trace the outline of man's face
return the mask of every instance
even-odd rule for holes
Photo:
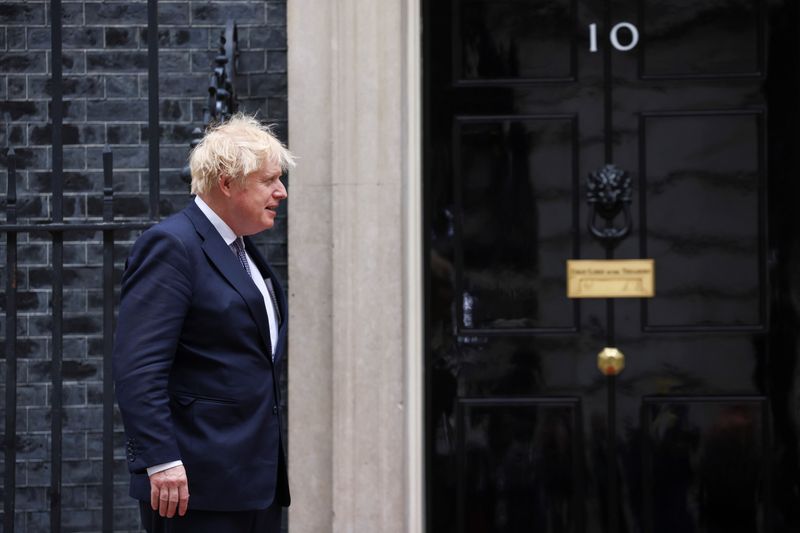
[[[228,200],[228,210],[231,220],[230,227],[239,235],[251,235],[273,227],[279,203],[287,198],[287,192],[281,180],[282,170],[276,163],[266,162],[260,169],[247,175],[243,184],[232,183]]]

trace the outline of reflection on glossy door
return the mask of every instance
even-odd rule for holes
[[[423,1],[425,60],[425,192],[427,245],[426,368],[428,530],[432,532],[609,532],[609,509],[617,510],[619,532],[800,532],[798,453],[800,246],[797,221],[800,82],[800,6],[790,0],[513,0]],[[632,180],[632,231],[613,251],[618,258],[653,258],[656,265],[656,296],[647,300],[618,300],[614,305],[615,343],[626,355],[612,412],[607,407],[608,386],[597,368],[597,354],[606,344],[609,313],[605,301],[566,299],[566,260],[605,258],[605,251],[587,232],[586,176],[607,163],[627,170]],[[616,50],[607,35],[619,22],[630,22],[640,33],[635,48]],[[608,464],[608,428],[615,428],[617,448],[614,464]],[[597,52],[591,52],[590,27],[597,25]],[[615,490],[608,482],[612,467],[620,483]]]

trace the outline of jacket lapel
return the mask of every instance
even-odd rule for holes
[[[239,293],[246,303],[257,326],[263,341],[267,349],[268,358],[272,361],[272,354],[267,315],[262,295],[241,265],[236,257],[210,222],[193,201],[186,209],[185,213],[193,222],[197,231],[204,238],[202,248],[204,252],[226,280]]]
[[[276,343],[276,360],[282,353],[282,349],[286,336],[286,329],[288,321],[287,304],[285,294],[280,282],[271,267],[249,237],[245,237],[244,240],[246,250],[258,268],[263,277],[271,279],[274,292],[278,307],[278,311],[281,318],[278,330],[279,334]]]

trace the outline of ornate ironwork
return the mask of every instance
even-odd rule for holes
[[[612,247],[629,234],[632,229],[632,222],[630,214],[630,206],[632,195],[632,183],[628,173],[612,164],[607,164],[597,171],[589,174],[587,178],[587,202],[589,206],[588,228],[592,235],[608,247]],[[614,221],[621,213],[623,217],[622,226],[618,227],[614,225]],[[598,225],[598,218],[604,219],[604,225]]]
[[[207,103],[203,110],[203,128],[197,127],[192,132],[192,138],[190,142],[190,149],[194,148],[200,141],[206,128],[212,123],[226,120],[237,111],[238,105],[235,92],[235,80],[239,57],[238,42],[238,30],[236,25],[232,20],[228,20],[225,30],[221,31],[219,53],[215,58],[208,89],[209,94]],[[192,179],[188,164],[181,170],[181,178],[188,183]]]

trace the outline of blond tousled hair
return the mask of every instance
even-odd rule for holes
[[[268,126],[261,124],[255,117],[241,113],[237,113],[229,119],[209,127],[200,143],[191,152],[189,158],[191,174],[191,194],[207,194],[223,174],[242,183],[247,175],[261,168],[264,163],[269,162],[279,165],[284,172],[295,165],[294,156],[275,136]]]

